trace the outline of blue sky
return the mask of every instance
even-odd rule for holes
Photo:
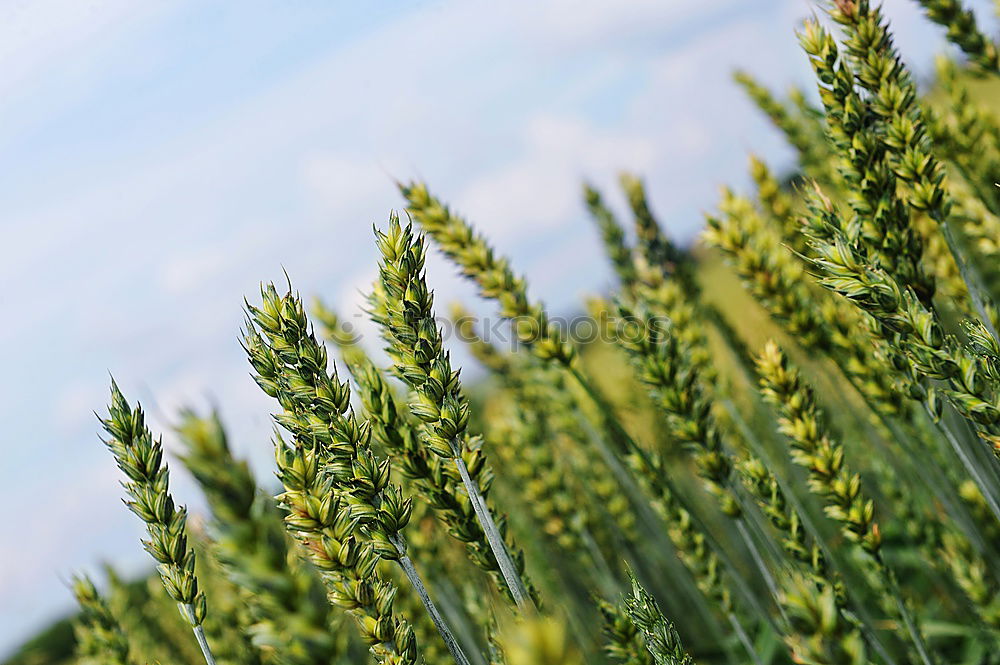
[[[286,269],[303,294],[321,294],[342,311],[355,312],[363,289],[376,274],[371,226],[401,204],[390,179],[421,177],[485,230],[554,310],[570,311],[584,294],[602,290],[611,280],[580,203],[579,186],[584,177],[610,191],[620,169],[644,173],[655,207],[675,238],[692,240],[723,182],[745,187],[746,153],[756,151],[780,167],[791,158],[787,148],[729,80],[734,66],[745,67],[781,91],[793,83],[812,86],[792,29],[814,9],[807,0],[453,1],[382,3],[8,0],[0,3],[0,282],[3,288],[0,340],[7,377],[0,384],[0,411],[5,416],[0,489],[4,535],[0,540],[0,654],[71,604],[64,579],[105,560],[133,572],[148,564],[138,542],[142,527],[122,506],[114,463],[98,441],[94,410],[103,411],[110,371],[130,398],[143,401],[156,428],[168,429],[180,405],[219,405],[240,453],[251,458],[261,478],[269,478],[269,404],[252,383],[237,341],[242,298]],[[887,0],[902,48],[918,71],[927,73],[933,54],[943,48],[940,31],[919,19],[914,2]],[[473,299],[473,292],[438,259],[428,267],[440,301]],[[175,495],[196,510],[202,503],[189,479],[174,465]],[[975,5],[993,28],[985,0]]]

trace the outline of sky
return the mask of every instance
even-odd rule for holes
[[[112,374],[130,399],[141,401],[170,452],[177,448],[170,428],[181,406],[219,407],[239,455],[247,457],[264,483],[270,478],[269,401],[252,382],[238,340],[244,295],[252,299],[261,281],[290,279],[303,296],[320,295],[344,314],[360,317],[360,294],[377,274],[372,228],[403,206],[393,181],[420,178],[484,231],[554,312],[572,312],[586,294],[608,289],[612,279],[580,200],[581,182],[594,182],[621,211],[615,180],[623,168],[644,175],[653,206],[671,237],[692,243],[722,184],[747,188],[747,154],[762,154],[777,170],[789,166],[792,152],[731,81],[733,68],[744,68],[781,93],[794,84],[813,90],[808,65],[793,30],[817,8],[807,0],[554,0],[385,2],[158,0],[0,0],[0,351],[6,376],[0,383],[0,412],[4,417],[0,479],[0,656],[73,605],[65,579],[107,561],[132,574],[150,565],[139,544],[142,524],[121,505],[116,465],[99,440],[96,412],[103,413]],[[906,61],[926,79],[935,53],[945,49],[941,30],[923,20],[911,0],[885,0]],[[491,311],[443,260],[432,256],[427,275],[440,303],[460,299],[483,313]],[[173,462],[173,494],[196,512],[204,505],[190,478]],[[987,0],[972,3],[990,31],[996,28]]]

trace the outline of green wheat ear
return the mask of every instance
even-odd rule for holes
[[[796,633],[786,636],[786,642],[790,647],[793,659],[796,663],[809,663],[815,665],[870,665],[873,661],[869,660],[864,640],[855,628],[839,609],[834,588],[830,585],[818,587],[803,576],[792,574],[780,599],[788,614],[790,622]]]
[[[133,661],[129,658],[129,643],[121,626],[110,610],[106,602],[99,594],[89,577],[82,575],[73,577],[72,584],[73,593],[81,609],[81,613],[74,625],[74,632],[77,640],[76,651],[77,662],[81,665],[132,665]]]
[[[132,409],[112,379],[109,417],[101,422],[110,438],[105,442],[128,479],[123,486],[130,498],[125,505],[146,523],[149,540],[142,541],[145,549],[158,563],[157,569],[167,594],[177,603],[182,614],[192,627],[207,663],[211,665],[215,662],[201,625],[206,615],[206,596],[200,592],[195,574],[195,552],[188,545],[185,529],[187,512],[183,507],[177,508],[169,492],[169,472],[163,460],[162,440],[154,437],[146,425],[143,411],[139,405]]]
[[[863,249],[850,238],[853,222],[845,222],[834,204],[818,190],[808,199],[810,214],[806,221],[805,231],[810,240],[813,256],[810,260],[819,273],[819,284],[843,295],[879,322],[878,332],[886,343],[903,354],[901,362],[909,367],[914,377],[945,381],[944,392],[956,409],[965,417],[995,454],[1000,456],[1000,401],[997,382],[991,379],[974,354],[958,344],[954,336],[947,334],[935,311],[925,306],[910,287],[882,269],[869,263]],[[922,390],[923,386],[914,381],[914,389]]]
[[[344,647],[329,628],[339,620],[323,597],[322,583],[311,567],[298,562],[299,553],[290,547],[276,501],[259,489],[247,463],[233,456],[225,429],[216,412],[205,418],[185,408],[176,429],[187,449],[180,459],[202,487],[212,514],[211,532],[213,537],[212,550],[230,581],[239,587],[252,616],[251,631],[255,642],[265,645],[289,665],[306,665],[320,661],[328,662],[344,654]]]
[[[468,665],[467,658],[428,593],[409,556],[403,530],[410,518],[413,502],[390,477],[391,463],[371,450],[372,431],[368,421],[359,419],[350,407],[350,385],[340,382],[336,372],[328,374],[326,348],[318,342],[300,299],[290,291],[281,297],[271,284],[261,287],[262,305],[248,307],[248,324],[244,342],[259,385],[276,398],[284,411],[274,419],[293,435],[293,448],[287,448],[277,436],[279,465],[286,491],[281,497],[289,511],[287,524],[300,533],[320,569],[337,573],[326,581],[335,588],[345,575],[365,586],[379,587],[384,599],[376,601],[350,583],[343,591],[342,604],[363,609],[358,620],[364,634],[385,663],[412,663],[418,661],[415,636],[407,621],[392,618],[393,585],[381,582],[374,568],[379,559],[396,562],[404,571],[458,665]],[[356,539],[358,557],[341,558],[338,543],[353,535]],[[296,468],[301,455],[315,456],[311,462],[302,457],[303,472]],[[308,485],[302,480],[313,475]]]
[[[421,421],[421,440],[430,452],[444,459],[452,460],[459,472],[480,524],[488,539],[496,560],[514,600],[523,611],[533,607],[533,599],[521,575],[520,568],[508,549],[477,483],[471,476],[464,458],[470,406],[463,392],[458,370],[452,370],[449,354],[443,349],[441,332],[434,319],[433,296],[427,286],[424,274],[425,249],[422,237],[415,237],[410,226],[402,227],[396,215],[391,215],[386,233],[376,229],[377,244],[381,254],[380,281],[384,298],[384,315],[375,315],[391,342],[390,352],[398,374],[413,390],[410,405],[411,413]]]
[[[584,185],[584,197],[587,208],[598,228],[607,254],[611,260],[613,268],[620,281],[622,288],[627,290],[638,280],[638,276],[632,251],[627,242],[624,230],[617,220],[612,212],[604,203],[599,192],[590,185]]]
[[[808,107],[801,92],[797,90],[792,93],[791,105],[778,100],[776,96],[749,73],[738,69],[734,74],[734,79],[760,111],[766,115],[773,125],[783,133],[788,143],[798,152],[804,171],[813,177],[820,178],[825,181],[835,175],[829,163],[829,146],[822,139],[822,130],[818,122],[813,118],[814,110]]]
[[[656,665],[694,665],[694,660],[685,650],[674,626],[662,613],[655,600],[630,573],[631,593],[623,598],[624,608],[630,619],[642,634],[648,651],[652,655]]]
[[[916,0],[925,10],[926,16],[932,21],[945,28],[948,40],[960,48],[977,67],[983,71],[995,74],[1000,66],[996,44],[981,32],[972,11],[968,9],[958,0]]]
[[[623,665],[656,665],[652,655],[646,648],[645,642],[640,630],[625,610],[622,605],[616,605],[600,599],[598,605],[603,621],[603,634],[605,639],[604,652],[614,661]]]
[[[994,308],[977,267],[968,260],[956,234],[952,200],[944,166],[935,154],[918,99],[916,86],[893,43],[893,38],[880,6],[872,6],[869,0],[842,0],[829,9],[830,16],[844,28],[845,61],[858,85],[867,95],[867,101],[874,118],[871,134],[881,149],[883,162],[903,186],[902,194],[912,211],[927,214],[937,225],[961,277],[965,282],[978,316],[997,339],[990,315]],[[910,254],[909,263],[919,263],[919,236],[905,231],[914,224],[905,222],[896,229],[902,242],[897,244],[897,257]],[[920,277],[920,266],[915,264],[913,276]],[[887,237],[894,235],[884,229],[876,229]],[[873,208],[876,218],[880,207]],[[858,184],[862,187],[866,180],[862,179]]]
[[[875,519],[875,503],[863,491],[860,476],[849,468],[843,445],[834,438],[818,407],[814,391],[773,341],[769,341],[757,359],[763,397],[779,408],[779,430],[791,440],[793,461],[809,471],[809,489],[824,499],[826,515],[840,524],[842,534],[848,541],[858,544],[868,556],[865,560],[867,568],[878,582],[884,596],[883,601],[890,612],[899,617],[921,662],[929,665],[937,660],[926,646],[921,627],[913,616],[900,590],[896,570],[885,558],[881,530]]]

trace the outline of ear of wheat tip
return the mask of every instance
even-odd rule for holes
[[[110,437],[104,442],[116,459],[118,466],[128,478],[122,485],[130,498],[125,502],[129,509],[145,522],[149,539],[143,541],[144,548],[157,562],[157,569],[166,592],[178,605],[182,614],[191,626],[208,665],[214,665],[214,660],[202,627],[206,612],[206,596],[200,591],[195,571],[195,552],[188,545],[186,531],[186,508],[176,507],[169,491],[169,474],[163,459],[162,439],[154,437],[146,425],[144,414],[140,406],[131,408],[116,384],[112,379],[108,418],[102,419],[103,428]]]

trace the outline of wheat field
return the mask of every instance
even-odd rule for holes
[[[695,246],[677,246],[650,205],[642,177],[624,173],[619,181],[631,214],[624,220],[604,203],[609,194],[582,183],[581,199],[613,269],[617,288],[581,304],[578,318],[558,318],[533,296],[530,281],[428,182],[402,182],[370,239],[379,253],[378,278],[366,292],[365,314],[379,327],[381,354],[358,342],[337,302],[297,293],[294,274],[267,280],[245,300],[245,324],[232,334],[271,407],[274,481],[261,483],[233,453],[221,414],[187,410],[175,416],[184,454],[170,459],[140,406],[112,382],[107,406],[97,405],[102,440],[120,470],[125,504],[146,527],[145,547],[156,570],[131,580],[109,567],[99,580],[79,575],[70,584],[80,612],[30,641],[9,663],[174,664],[679,665],[683,664],[946,665],[1000,664],[1000,184],[1000,119],[995,110],[1000,73],[997,47],[958,0],[919,0],[927,16],[964,55],[939,60],[933,87],[919,91],[893,40],[891,18],[869,0],[835,0],[797,29],[802,53],[814,70],[816,89],[778,95],[741,70],[733,78],[796,150],[797,167],[784,173],[749,155],[752,192],[723,188]],[[505,322],[499,338],[463,305],[436,301],[424,265],[429,252],[441,253]],[[179,465],[197,480],[211,512],[191,516],[171,490],[169,468]],[[469,383],[448,349],[458,343],[487,376]]]

